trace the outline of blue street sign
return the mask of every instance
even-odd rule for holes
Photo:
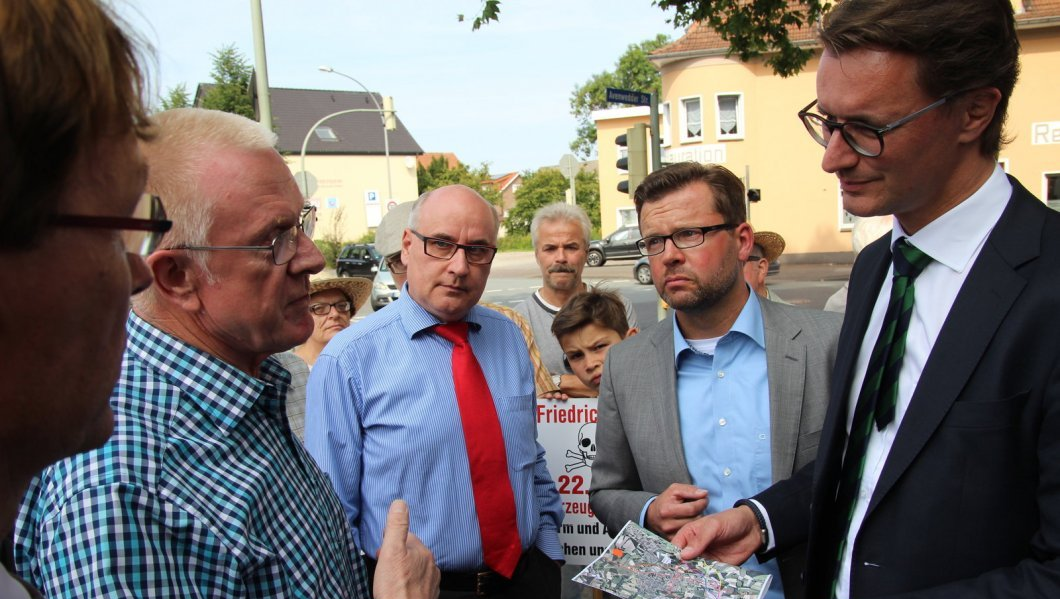
[[[613,88],[606,88],[606,102],[621,103],[632,105],[650,106],[651,102],[651,95],[648,93],[636,91]]]

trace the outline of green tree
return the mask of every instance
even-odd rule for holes
[[[570,149],[583,158],[588,158],[595,149],[597,134],[595,123],[590,115],[592,111],[608,107],[610,105],[606,100],[606,88],[610,87],[655,93],[659,97],[661,80],[658,72],[648,59],[651,52],[671,42],[668,36],[659,33],[656,38],[629,45],[626,52],[617,60],[614,71],[598,73],[573,90],[570,99],[571,113],[578,121],[577,136],[570,144]]]
[[[214,83],[203,96],[202,107],[210,109],[214,109],[237,114],[253,119],[255,115],[250,88],[250,82],[253,69],[244,56],[232,44],[223,47],[210,55],[213,63],[211,74]]]
[[[436,155],[426,169],[421,165],[417,165],[417,174],[418,190],[420,194],[444,186],[454,184],[461,184],[476,190],[488,201],[495,206],[501,206],[501,193],[491,186],[484,186],[483,183],[491,179],[487,165],[482,163],[479,168],[472,169],[462,163],[458,163],[456,167],[450,169],[446,158]]]
[[[737,55],[744,61],[768,54],[765,62],[777,75],[788,77],[801,71],[812,54],[812,50],[798,47],[789,39],[788,27],[811,27],[835,4],[827,0],[803,0],[796,2],[785,0],[652,0],[652,4],[664,10],[675,9],[675,15],[672,20],[675,25],[685,27],[701,20],[730,44],[728,55]],[[501,0],[484,0],[481,14],[474,19],[472,29],[476,30],[492,21],[499,21]]]
[[[534,213],[540,208],[548,204],[565,201],[565,192],[569,189],[569,180],[556,168],[544,168],[532,173],[528,171],[523,174],[523,183],[516,192],[516,204],[510,211],[505,223],[506,228],[510,234],[528,234]],[[597,173],[582,171],[575,177],[576,202],[587,212],[595,230],[600,227],[600,210],[599,183]]]
[[[178,85],[169,89],[168,93],[161,100],[163,110],[168,110],[176,108],[185,108],[191,105],[189,95],[185,84],[181,83]]]

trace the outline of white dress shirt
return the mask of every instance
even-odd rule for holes
[[[836,593],[836,599],[848,599],[853,546],[874,490],[923,369],[956,297],[990,233],[1002,214],[1012,194],[1012,186],[999,165],[984,184],[972,195],[913,235],[908,235],[895,218],[891,238],[891,246],[900,237],[906,237],[910,243],[934,259],[914,281],[915,299],[906,339],[905,351],[899,376],[895,419],[881,431],[872,428],[866,451],[865,464],[841,562]],[[883,282],[862,342],[849,392],[846,428],[848,434],[869,359],[881,328],[891,293],[893,265]]]

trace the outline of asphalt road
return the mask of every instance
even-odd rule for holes
[[[781,297],[792,304],[820,309],[830,295],[840,288],[847,279],[851,264],[782,264],[780,272],[768,279],[767,284]],[[483,301],[508,305],[512,305],[525,299],[540,286],[541,275],[531,252],[504,252],[497,255],[492,266]],[[633,275],[634,260],[613,260],[600,267],[585,267],[583,278],[594,285],[599,284],[620,292],[634,304],[638,320],[642,326],[658,319],[658,295],[653,285],[638,285]],[[371,306],[366,304],[356,315],[355,320],[372,312]]]

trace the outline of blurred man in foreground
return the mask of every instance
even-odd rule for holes
[[[0,487],[0,597],[39,596],[10,574],[13,569],[10,535],[20,499],[32,478],[50,462],[103,445],[111,433],[114,420],[108,399],[119,371],[130,295],[147,288],[152,278],[141,256],[150,252],[169,226],[159,200],[142,194],[147,170],[136,141],[150,137],[151,128],[140,101],[141,74],[133,45],[106,10],[93,0],[1,0],[0,5],[0,203],[0,295],[0,341],[5,349],[0,368],[3,390],[0,394],[0,468],[5,482]]]

